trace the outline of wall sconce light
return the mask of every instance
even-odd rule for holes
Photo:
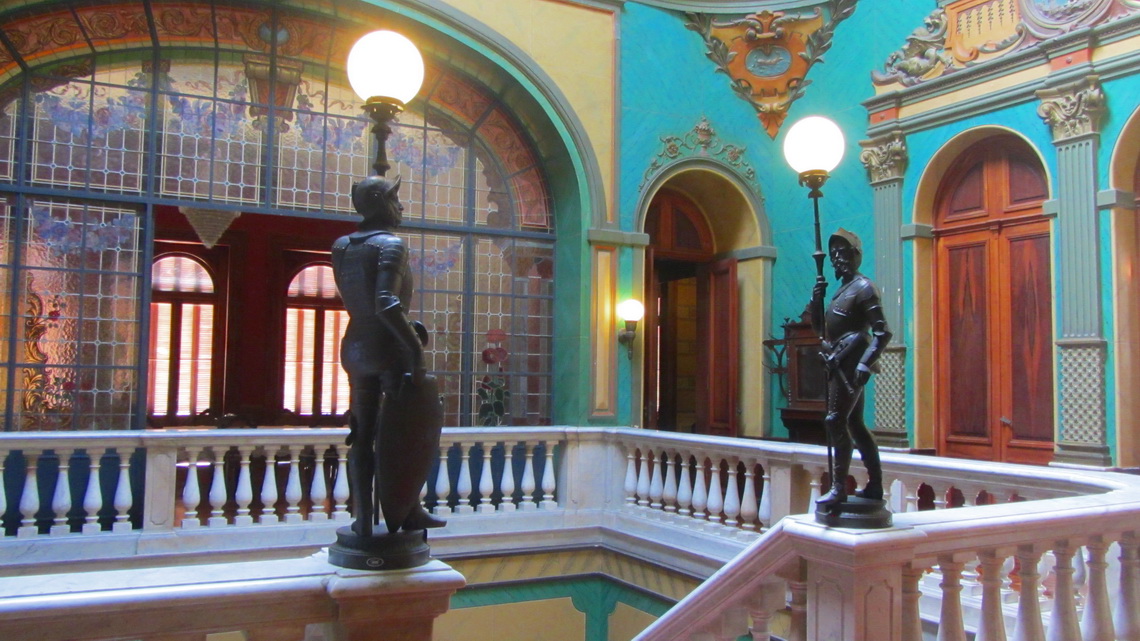
[[[808,197],[813,200],[815,233],[815,250],[813,257],[817,266],[817,282],[825,282],[823,267],[825,255],[822,248],[818,199],[823,196],[821,188],[843,157],[845,143],[842,131],[832,120],[819,116],[808,116],[796,122],[789,130],[784,140],[783,149],[786,161],[798,173],[800,185],[811,188]]]
[[[377,159],[373,166],[377,175],[383,176],[390,167],[386,155],[386,142],[391,132],[390,123],[416,95],[423,83],[425,69],[423,59],[415,45],[407,37],[392,31],[374,31],[360,38],[353,46],[348,55],[346,69],[350,85],[360,98],[365,100],[364,109],[375,123],[372,130],[378,141]]]
[[[618,335],[619,342],[626,346],[629,351],[628,354],[632,360],[632,344],[636,334],[637,323],[644,317],[644,306],[640,301],[633,299],[628,299],[618,304],[616,309],[617,315],[624,323],[624,329],[619,330]]]

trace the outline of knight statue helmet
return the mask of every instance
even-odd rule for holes
[[[850,248],[853,254],[850,260],[852,270],[857,271],[861,265],[862,257],[861,241],[857,235],[847,230],[840,228],[830,236],[828,244],[829,250],[829,254],[838,248]]]
[[[395,181],[390,181],[384,177],[377,175],[372,175],[353,185],[351,192],[352,203],[357,213],[363,217],[365,222],[386,222],[393,225],[399,225],[402,221],[402,212],[403,208],[398,199],[398,191],[401,184],[401,178],[397,177]]]

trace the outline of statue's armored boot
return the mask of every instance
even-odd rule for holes
[[[873,500],[883,500],[884,492],[882,477],[882,466],[877,448],[873,447],[859,450],[868,473],[869,478],[868,482],[864,488],[856,491],[856,496],[866,499]]]
[[[846,483],[852,453],[850,449],[845,450],[835,449],[832,467],[830,471],[831,481],[831,489],[816,501],[817,508],[827,509],[847,500]]]

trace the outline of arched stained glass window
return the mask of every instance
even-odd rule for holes
[[[31,32],[53,22],[57,39],[35,39],[11,66],[0,63],[0,195],[22,248],[5,247],[0,263],[6,298],[0,309],[18,315],[14,327],[42,321],[47,362],[4,362],[3,382],[8,399],[6,423],[33,429],[120,429],[139,424],[145,413],[182,417],[230,411],[218,383],[242,374],[218,349],[233,314],[226,315],[225,283],[216,272],[213,291],[176,289],[189,274],[151,273],[155,285],[146,289],[145,238],[185,241],[153,235],[158,206],[306,217],[315,225],[351,219],[350,185],[368,175],[375,150],[369,121],[344,77],[343,64],[352,41],[367,29],[358,16],[272,3],[232,4],[189,0],[142,13],[99,38],[87,37],[101,7],[84,4],[51,13],[47,2],[4,16],[6,32]],[[432,333],[426,366],[441,380],[448,425],[521,425],[550,423],[553,338],[554,209],[540,153],[510,92],[490,80],[498,71],[458,50],[428,57],[425,87],[394,123],[388,150],[406,209],[401,235],[409,246],[417,293],[408,312]],[[145,338],[195,309],[202,329],[209,309],[215,314],[214,345],[205,389],[205,352],[198,353],[194,392],[183,386],[182,359]],[[241,340],[274,340],[297,329],[282,318],[265,336],[241,335]],[[320,297],[297,296],[286,300],[300,322]],[[304,410],[337,415],[345,410],[339,400],[328,406]],[[286,406],[298,414],[308,397],[298,391]],[[277,265],[259,272],[287,279],[290,270]],[[58,302],[61,322],[47,316]],[[6,355],[28,353],[0,345]]]

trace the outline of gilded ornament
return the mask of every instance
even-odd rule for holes
[[[662,170],[666,164],[683,157],[709,157],[722,159],[729,165],[741,171],[746,180],[755,181],[756,171],[743,157],[747,148],[722,142],[706,117],[702,116],[696,125],[688,132],[680,136],[667,136],[660,139],[663,144],[662,149],[653,160],[645,172],[637,191],[642,191],[652,178]]]
[[[908,158],[908,151],[904,139],[900,133],[894,133],[886,137],[862,142],[863,150],[860,155],[860,160],[864,165],[867,171],[869,180],[872,184],[888,180],[901,178],[906,169]]]
[[[1036,113],[1051,127],[1055,142],[1077,136],[1099,132],[1100,120],[1105,111],[1105,96],[1100,86],[1098,77],[1090,76],[1082,81],[1057,88],[1037,91],[1037,95],[1042,101]]]

